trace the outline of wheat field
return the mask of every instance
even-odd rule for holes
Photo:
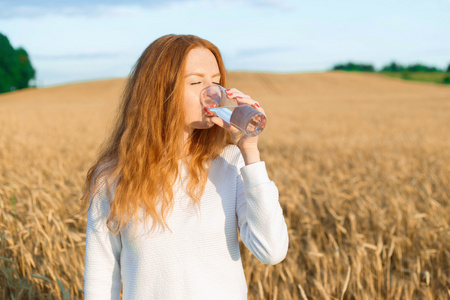
[[[280,74],[230,72],[228,87],[235,87],[259,101],[267,112],[268,125],[260,140],[261,155],[268,168],[269,175],[279,188],[280,200],[289,230],[290,244],[287,258],[276,266],[266,266],[259,262],[245,249],[241,249],[243,263],[249,289],[248,299],[450,299],[450,87],[429,83],[408,82],[375,74],[350,73],[335,71],[322,73]],[[0,299],[82,299],[86,216],[78,216],[83,179],[111,125],[126,79],[113,79],[54,87],[23,90],[0,96]]]

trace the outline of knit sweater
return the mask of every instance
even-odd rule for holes
[[[238,231],[245,246],[264,264],[277,264],[285,258],[288,246],[288,237],[287,228],[278,199],[278,190],[267,174],[264,161],[245,166],[241,153],[236,146],[227,146],[219,157],[212,161],[200,206],[194,205],[186,190],[187,166],[181,166],[181,175],[174,187],[174,208],[167,218],[168,229],[151,231],[152,222],[144,221],[135,224],[130,223],[116,235],[110,232],[106,226],[109,208],[109,204],[106,194],[107,182],[92,199],[87,223],[84,288],[85,299],[119,299],[122,279],[124,300],[139,299],[247,299],[247,287],[240,255],[238,239]],[[110,191],[111,200],[114,192],[114,186]]]

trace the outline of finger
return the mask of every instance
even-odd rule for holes
[[[256,104],[258,105],[255,107],[259,107],[259,103],[256,101],[250,98],[246,98],[239,96],[237,96],[236,99],[239,105],[240,104],[245,104],[253,106]]]
[[[242,98],[239,97],[236,99],[239,105],[249,105],[253,107],[255,109],[264,114],[265,114],[265,112],[263,108],[262,108],[258,102],[252,99]]]
[[[240,92],[238,89],[234,88],[229,88],[231,89],[226,89],[226,92],[227,94],[230,93]]]
[[[248,95],[247,95],[236,89],[233,88],[231,89],[226,90],[227,97],[231,99],[236,99],[237,97],[248,98],[252,98]]]
[[[254,100],[250,98],[245,98],[238,96],[236,99],[238,103],[238,104],[243,105],[241,104],[246,104],[251,106],[255,108],[256,109],[262,109],[258,101]]]
[[[265,116],[265,110],[260,106],[258,102],[257,102],[253,104],[253,108],[254,108],[259,111],[263,113]]]
[[[265,114],[265,113],[264,109],[262,109],[259,103],[251,98],[249,95],[244,94],[238,90],[234,88],[226,89],[227,97],[231,99],[235,99],[240,105],[245,104],[252,106],[255,109]]]

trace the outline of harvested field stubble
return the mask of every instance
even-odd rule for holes
[[[450,184],[450,87],[385,78],[377,74],[360,74],[340,72],[292,74],[230,73],[228,86],[238,88],[260,102],[268,114],[268,126],[261,138],[261,151],[271,178],[277,185],[290,236],[290,246],[287,258],[275,267],[260,264],[242,245],[242,258],[249,289],[249,299],[447,299],[450,295]],[[85,217],[73,216],[79,207],[79,199],[84,178],[111,123],[125,80],[117,79],[41,89],[33,89],[2,95],[0,99],[0,232],[2,238],[0,249],[0,299],[13,295],[17,298],[62,298],[62,293],[69,293],[74,298],[82,298],[84,262]]]

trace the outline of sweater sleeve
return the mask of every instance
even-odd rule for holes
[[[282,261],[286,257],[289,241],[287,227],[278,198],[278,190],[275,184],[269,179],[264,162],[258,162],[245,166],[241,156],[238,167],[237,186],[237,209],[238,223],[241,239],[248,249],[263,263],[273,265]]]
[[[115,299],[119,300],[121,287],[120,263],[121,241],[120,234],[115,235],[106,227],[106,221],[108,217],[109,207],[109,202],[106,193],[106,186],[105,184],[91,200],[91,206],[88,213],[86,236],[85,267],[84,276],[84,293],[85,299]]]

